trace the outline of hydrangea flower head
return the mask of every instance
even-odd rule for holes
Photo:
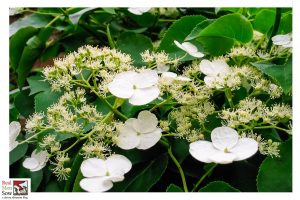
[[[81,171],[84,177],[80,182],[80,187],[85,190],[89,192],[103,192],[108,190],[113,187],[113,182],[119,182],[124,180],[124,174],[131,170],[132,164],[125,156],[114,154],[109,157],[105,160],[96,158],[90,158],[82,162],[81,167]]]
[[[234,129],[227,127],[218,127],[213,130],[211,134],[211,138],[212,142],[206,141],[198,141],[191,143],[189,151],[192,156],[196,159],[202,162],[207,163],[212,163],[226,164],[231,163],[234,161],[238,161],[246,159],[250,157],[255,154],[258,150],[258,142],[251,138],[239,138],[238,133]]]
[[[157,127],[158,121],[155,115],[148,111],[144,111],[140,112],[137,119],[135,118],[131,118],[126,121],[124,125],[120,128],[120,132],[118,137],[117,140],[117,146],[118,146],[123,149],[131,149],[135,148],[140,149],[147,149],[153,146],[158,142],[161,137],[161,135],[162,129],[158,128]]]
[[[23,163],[23,167],[27,168],[28,169],[33,172],[36,171],[40,170],[44,167],[45,167],[49,157],[48,158],[48,153],[45,151],[36,152],[38,151],[36,150],[34,150],[31,155],[31,157],[25,159]]]
[[[160,91],[157,85],[158,81],[158,75],[156,71],[152,70],[145,70],[139,73],[132,71],[124,72],[117,74],[113,81],[108,85],[109,91],[115,96],[120,98],[129,99],[129,103],[136,105],[144,105],[151,102],[159,96]]]

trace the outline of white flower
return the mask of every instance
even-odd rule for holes
[[[108,84],[108,88],[111,93],[117,97],[122,98],[129,99],[129,103],[136,105],[143,105],[149,103],[158,97],[160,92],[157,85],[158,81],[158,75],[156,71],[152,70],[144,70],[143,72],[139,73],[132,71],[124,72],[117,74],[113,81]]]
[[[158,121],[155,115],[148,111],[144,111],[140,112],[137,119],[133,118],[128,119],[125,123],[120,129],[118,138],[117,139],[117,146],[118,146],[123,149],[131,149],[135,148],[140,149],[147,149],[153,146],[158,142],[161,137],[161,135],[162,129],[158,128],[157,127]]]
[[[85,190],[89,192],[103,192],[108,190],[113,187],[113,182],[119,182],[124,180],[124,174],[131,170],[132,164],[125,156],[114,154],[109,157],[105,160],[100,159],[96,158],[90,158],[82,162],[81,167],[81,172],[85,178],[80,181],[80,187]]]
[[[179,76],[175,73],[171,72],[163,72],[161,76],[162,77],[168,79],[182,81],[191,81],[191,79],[187,77],[183,76]]]
[[[197,47],[191,43],[189,42],[183,42],[181,45],[178,41],[174,40],[175,45],[179,48],[186,52],[190,55],[194,57],[200,58],[204,56],[204,54],[198,51]]]
[[[136,15],[142,15],[142,14],[147,12],[152,8],[150,7],[131,7],[127,9],[129,10],[128,11]]]
[[[204,81],[208,86],[212,87],[216,86],[218,88],[222,88],[222,86],[217,84],[224,81],[224,77],[230,73],[230,68],[225,61],[217,60],[211,62],[208,60],[202,60],[199,66],[202,73],[206,75],[205,79],[204,77]]]
[[[21,126],[19,122],[15,121],[14,121],[10,123],[9,128],[9,150],[11,151],[19,144],[16,140],[16,139],[19,134],[21,130]]]
[[[191,143],[189,151],[192,156],[196,159],[202,162],[209,163],[213,162],[215,163],[226,164],[231,163],[234,161],[238,161],[246,159],[250,157],[256,153],[258,149],[258,142],[251,138],[239,138],[238,133],[234,129],[227,127],[218,127],[213,130],[211,134],[211,138],[212,142],[206,141],[198,141]]]
[[[49,158],[48,155],[47,151],[43,151],[37,152],[37,150],[34,150],[31,155],[31,157],[25,159],[23,163],[23,167],[27,168],[28,169],[33,172],[41,169],[46,166],[46,164]]]
[[[158,63],[157,68],[156,70],[158,74],[165,73],[163,72],[168,72],[170,68],[170,66],[168,65],[163,64],[159,64]]]
[[[273,44],[276,45],[282,46],[287,48],[292,47],[292,33],[288,33],[290,34],[282,35],[277,35],[272,37]]]

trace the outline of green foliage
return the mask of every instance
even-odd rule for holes
[[[280,149],[280,158],[275,158],[267,157],[262,163],[259,170],[257,178],[257,187],[258,191],[263,192],[292,192],[292,139],[289,140],[281,144]]]
[[[42,112],[46,113],[48,107],[57,102],[59,98],[62,94],[61,92],[53,92],[49,90],[42,92],[36,95],[34,99],[35,103],[34,109],[35,107],[35,112]]]
[[[233,187],[227,183],[222,181],[213,181],[215,182],[211,182],[199,190],[199,192],[239,192],[239,190]]]
[[[253,22],[253,28],[258,31],[264,34],[267,34],[273,26],[274,25],[275,17],[275,10],[273,9],[264,9],[262,10],[261,10],[257,13]]]
[[[27,79],[30,89],[31,90],[29,95],[31,95],[44,91],[50,90],[51,86],[50,85],[47,81],[43,80],[45,79],[39,75],[34,75],[36,76],[32,76],[28,78]]]
[[[18,93],[14,100],[14,104],[16,108],[19,112],[19,113],[25,117],[27,117],[32,114],[34,113],[34,98],[31,96],[29,96],[29,92],[28,90],[24,90],[24,91]]]
[[[270,63],[251,63],[251,64],[264,73],[269,76],[281,86],[285,94],[289,93],[291,91],[292,87],[292,58],[290,58],[286,63],[282,65],[278,65]]]
[[[9,165],[11,165],[22,158],[26,153],[28,148],[28,144],[24,143],[25,144],[21,144],[16,147],[11,151],[9,153]]]
[[[166,192],[183,192],[182,188],[181,188],[178,186],[174,184],[170,184],[167,189]]]
[[[230,50],[233,46],[234,42],[237,41],[242,43],[246,43],[251,41],[253,35],[253,31],[252,26],[248,19],[243,16],[239,14],[229,14],[219,18],[215,21],[202,30],[200,32],[197,39],[204,47],[207,52],[213,55],[220,55],[225,53]]]

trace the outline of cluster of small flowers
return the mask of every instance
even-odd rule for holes
[[[54,175],[56,175],[59,181],[63,180],[67,180],[69,177],[69,173],[71,172],[71,168],[67,168],[63,165],[66,165],[64,164],[70,161],[70,159],[67,154],[62,151],[58,152],[55,158],[55,162],[51,161],[50,162],[51,164],[55,166],[52,170]]]
[[[233,74],[238,75],[244,80],[248,80],[247,81],[255,91],[262,91],[268,93],[272,99],[279,98],[282,94],[283,92],[281,87],[273,83],[264,76],[262,72],[261,72],[255,68],[247,65],[245,65],[241,67],[237,67],[233,68]]]
[[[205,123],[206,119],[207,116],[211,114],[215,111],[214,105],[210,102],[208,101],[204,101],[200,103],[193,105],[182,106],[178,108],[171,111],[170,116],[169,114],[171,120],[175,120],[177,128],[176,129],[176,134],[180,137],[184,138],[188,141],[195,141],[200,139],[204,139],[204,136],[199,130],[191,129],[193,124],[197,123],[201,131],[201,124]]]
[[[267,107],[262,101],[255,98],[247,98],[240,101],[236,109],[230,109],[222,110],[219,116],[223,119],[222,124],[229,127],[236,128],[242,125],[251,124],[251,122],[257,122],[261,119],[263,123],[276,125],[280,122],[288,121],[292,119],[292,110],[290,106],[281,104],[283,105],[276,104],[271,107]]]
[[[43,127],[44,123],[44,117],[45,117],[43,113],[38,112],[36,113],[35,113],[27,119],[26,123],[25,128],[28,133],[32,133],[35,132],[42,127]]]
[[[41,148],[51,152],[50,153],[52,154],[60,150],[61,148],[61,143],[56,140],[56,136],[51,134],[50,134],[46,136],[45,136],[40,144],[39,144]]]
[[[111,49],[106,47],[100,48],[89,46],[80,47],[77,52],[70,53],[66,57],[55,60],[53,66],[44,69],[43,73],[47,81],[51,84],[54,91],[59,91],[61,87],[65,88],[66,90],[70,90],[73,86],[72,80],[74,76],[79,76],[83,71],[87,71],[95,77],[93,78],[101,80],[106,78],[106,76],[113,76],[117,73],[125,71],[132,69],[132,59],[128,54],[124,54],[114,49]]]
[[[142,53],[141,52],[141,56],[144,62],[148,63],[148,66],[155,66],[153,65],[160,66],[169,65],[171,64],[175,66],[178,64],[179,60],[175,59],[174,60],[169,57],[170,56],[163,51],[161,52],[154,52],[147,50]]]
[[[180,13],[177,8],[171,8],[173,7],[167,8],[163,8],[159,7],[161,8],[153,8],[150,10],[149,11],[150,13],[155,14],[159,14],[160,16],[164,16],[174,18],[178,17],[180,14]]]
[[[112,141],[112,145],[116,144],[114,143],[115,139],[118,134],[118,130],[119,126],[123,123],[114,120],[109,123],[96,123],[92,130],[90,130],[94,132],[95,133],[91,136],[94,141],[99,141],[97,142],[105,141],[105,139],[111,139]]]
[[[66,92],[61,96],[59,100],[59,104],[64,105],[70,104],[74,105],[78,105],[86,102],[85,94],[85,90],[81,88],[78,88],[74,91],[70,91]]]
[[[237,46],[231,49],[230,53],[228,53],[228,56],[232,58],[233,59],[237,58],[235,57],[240,57],[255,58],[257,57],[255,47],[253,44],[248,44],[250,45]]]
[[[242,132],[240,135],[241,138],[252,138],[257,141],[258,145],[258,149],[261,154],[273,157],[280,157],[279,151],[280,153],[279,147],[280,143],[279,142],[275,142],[270,139],[268,140],[266,140],[259,134],[251,132]]]
[[[82,147],[82,151],[81,154],[85,159],[90,158],[94,158],[94,157],[102,159],[106,159],[105,158],[110,156],[111,155],[111,151],[110,147],[103,142],[102,141],[98,142],[94,140],[95,141],[85,143]]]

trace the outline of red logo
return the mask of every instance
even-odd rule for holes
[[[13,195],[28,195],[28,181],[26,180],[13,180]]]

